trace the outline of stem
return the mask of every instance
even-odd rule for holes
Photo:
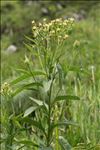
[[[13,140],[14,136],[13,131],[14,133],[13,129],[14,131],[14,126],[11,119],[10,121],[9,119],[7,130],[8,130],[7,134],[7,138],[5,144],[5,150],[10,150],[13,144]]]
[[[49,94],[49,99],[48,104],[49,108],[48,119],[48,127],[47,140],[47,148],[50,144],[51,138],[51,130],[50,132],[51,124],[51,100],[52,88],[54,79],[53,77],[51,84]]]
[[[40,64],[42,69],[44,70],[43,64],[41,59],[39,49],[37,49],[38,53],[38,56]]]
[[[59,132],[58,127],[56,127],[55,131],[56,141],[55,147],[56,145],[55,149],[58,150],[59,150],[58,137],[59,139]]]

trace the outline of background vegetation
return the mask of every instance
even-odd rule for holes
[[[21,68],[26,69],[27,67],[24,62],[25,54],[28,55],[30,54],[24,44],[28,42],[25,36],[28,36],[32,38],[32,23],[31,25],[32,19],[39,23],[44,18],[50,20],[61,17],[65,18],[74,17],[76,21],[71,37],[65,44],[63,48],[66,50],[66,54],[64,57],[65,64],[65,68],[71,68],[76,71],[69,71],[67,75],[67,84],[66,89],[69,94],[77,95],[82,99],[78,102],[74,101],[71,101],[66,108],[68,114],[66,115],[70,121],[70,118],[79,124],[80,128],[70,126],[63,135],[74,149],[77,147],[78,150],[83,150],[81,149],[90,150],[88,149],[99,150],[100,148],[100,116],[99,118],[100,110],[100,57],[99,59],[100,53],[100,43],[99,45],[100,37],[100,5],[99,1],[52,1],[54,0],[48,1],[26,1],[28,0],[20,1],[2,1],[1,2],[1,63],[1,82],[7,81],[11,81],[11,79],[16,77],[22,74],[16,68]],[[28,98],[27,94],[21,97],[23,98],[21,107],[23,113],[27,107],[26,99]],[[17,47],[17,51],[12,53],[7,52],[7,48],[11,45],[15,45]],[[9,137],[5,136],[16,131],[16,126],[13,127],[14,131],[7,131],[3,128],[4,136],[9,139]],[[20,135],[15,137],[22,140],[23,136],[27,139],[27,135],[23,130]],[[2,118],[4,127],[7,128],[7,123],[5,122],[5,118]],[[78,70],[82,69],[86,72],[84,73]],[[35,61],[34,68],[38,65]],[[7,117],[4,112],[3,116]],[[9,128],[12,129],[11,125]],[[23,107],[23,103],[25,104]]]

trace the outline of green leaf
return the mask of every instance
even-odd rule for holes
[[[48,111],[48,105],[43,101],[36,99],[32,97],[29,98],[33,101],[33,102],[39,106],[44,106]]]
[[[36,106],[32,106],[28,108],[25,112],[23,117],[27,117],[29,115],[39,107]]]
[[[32,71],[32,74],[35,75],[46,75],[46,73],[42,71],[38,70]]]
[[[27,75],[31,74],[27,71],[23,69],[16,69],[16,71],[17,71],[24,74],[29,74]]]
[[[33,74],[34,76],[41,75],[45,75],[45,73],[41,71],[32,71],[31,73],[27,73],[23,72],[26,73],[22,75],[16,79],[10,82],[11,85],[14,85],[28,78],[32,77]]]
[[[40,100],[30,97],[31,100],[39,106],[42,106],[43,104],[44,103]]]
[[[32,76],[29,74],[25,74],[23,75],[22,75],[9,83],[12,85],[14,85]]]
[[[28,123],[33,126],[35,127],[44,133],[44,134],[46,137],[45,128],[42,126],[41,121],[35,121],[30,118],[26,117],[25,119],[25,117],[21,120],[24,122]]]
[[[48,81],[44,81],[43,84],[44,90],[45,92],[49,91],[51,84],[52,81],[50,80]]]
[[[62,90],[63,82],[63,72],[62,68],[60,64],[57,64],[57,67],[59,75],[59,85]]]
[[[0,139],[0,144],[1,144],[7,140],[5,139]]]
[[[38,150],[53,150],[52,147],[42,147]]]
[[[33,53],[33,50],[32,45],[31,45],[24,43],[24,44],[27,49],[28,50]]]
[[[53,103],[58,102],[56,101],[69,100],[79,100],[81,99],[77,96],[67,95],[60,95],[62,96],[57,96],[54,101]]]
[[[25,38],[32,42],[34,42],[34,39],[31,38],[25,35]]]
[[[79,73],[89,74],[85,69],[73,66],[71,66],[68,71],[73,71]]]
[[[38,56],[37,51],[34,51],[33,46],[32,48],[32,44],[28,44],[24,43],[25,47],[26,45],[27,50],[29,50],[32,54],[33,52],[34,56]],[[35,44],[35,41],[34,42]]]
[[[34,90],[37,90],[34,88],[33,90],[33,86],[37,86],[35,87],[40,86],[42,86],[42,84],[37,82],[34,82],[32,83],[21,85],[21,87],[20,87],[16,90],[15,91],[12,95],[13,97],[24,90],[28,90],[29,88],[29,91],[31,87],[33,91]]]
[[[73,148],[71,146],[65,138],[61,136],[60,135],[58,141],[62,149],[63,150],[71,150]]]
[[[57,123],[52,123],[51,126],[51,134],[55,128],[61,126],[66,126],[71,125],[78,126],[78,124],[77,124],[72,121],[64,120],[66,121],[62,121]]]
[[[17,143],[23,144],[28,146],[32,146],[39,147],[38,145],[33,142],[29,140],[19,140],[21,141],[15,140]]]
[[[65,121],[60,122],[53,124],[55,123],[51,124],[51,127],[52,129],[56,127],[61,126],[71,125],[78,126],[78,124],[77,124],[72,121],[65,120]]]

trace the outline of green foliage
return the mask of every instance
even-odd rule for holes
[[[29,70],[30,71],[20,70],[23,74],[18,78],[9,83],[11,84],[9,85],[13,86],[19,83],[20,83],[20,85],[14,92],[10,93],[10,88],[8,84],[4,84],[2,89],[2,93],[6,96],[9,91],[9,98],[13,97],[17,94],[23,91],[24,89],[33,91],[34,86],[38,93],[39,100],[34,98],[34,96],[29,98],[33,101],[33,106],[29,107],[25,112],[23,117],[22,120],[23,123],[28,123],[28,125],[35,129],[38,132],[37,137],[40,140],[35,139],[37,144],[38,142],[38,147],[41,147],[41,143],[42,142],[42,147],[49,147],[45,149],[54,149],[54,147],[55,143],[53,143],[54,135],[54,129],[56,128],[60,129],[60,126],[73,125],[77,125],[71,121],[65,120],[67,119],[63,117],[62,109],[59,113],[60,119],[57,114],[57,119],[55,123],[55,114],[57,113],[52,110],[58,105],[54,103],[63,100],[76,99],[80,99],[76,96],[64,95],[60,96],[60,93],[66,94],[62,88],[63,87],[64,89],[64,84],[59,84],[59,79],[58,77],[63,73],[63,69],[59,70],[58,65],[59,67],[61,62],[60,62],[62,55],[58,53],[59,51],[59,47],[61,48],[62,44],[64,44],[65,40],[67,40],[69,32],[69,30],[72,30],[73,20],[75,19],[71,18],[67,20],[57,19],[52,21],[48,23],[47,24],[45,19],[42,24],[39,24],[39,29],[38,27],[33,20],[32,24],[33,22],[33,34],[35,37],[33,40],[35,44],[33,48],[31,43],[31,49],[33,49],[33,51],[30,55],[34,55],[34,49],[39,63],[38,70],[40,70],[41,71],[36,71],[31,68],[33,68],[32,64],[32,60],[30,60],[26,57],[25,63],[26,63]],[[29,115],[33,113],[34,111],[35,113],[34,119],[30,119]],[[29,78],[32,77],[33,82],[29,82]],[[41,95],[41,89],[45,94],[46,95]],[[26,146],[30,145],[29,142],[25,142]],[[27,80],[28,81],[24,84],[23,85],[23,80]],[[59,40],[59,38],[63,38],[63,41]],[[55,93],[52,89],[56,89]],[[9,147],[13,145],[9,143]],[[42,135],[43,139],[43,141],[41,138]],[[36,76],[41,76],[41,79],[40,77]],[[42,134],[41,136],[38,134]],[[46,148],[41,148],[44,149]]]
[[[1,126],[2,134],[1,132],[2,138],[1,143],[2,149],[32,149],[36,150],[41,149],[52,149],[57,150],[66,149],[79,150],[84,149],[89,150],[87,149],[100,150],[100,126],[99,128],[100,121],[99,117],[100,103],[100,75],[99,62],[100,48],[99,41],[100,37],[99,30],[100,23],[99,18],[99,5],[94,5],[90,12],[88,9],[90,5],[87,5],[87,10],[88,12],[87,19],[81,21],[77,23],[73,29],[73,33],[68,32],[69,37],[66,37],[62,46],[56,45],[57,37],[49,41],[50,46],[46,47],[46,43],[47,37],[43,42],[40,36],[37,43],[35,39],[27,37],[29,44],[25,44],[29,51],[29,52],[25,54],[25,60],[23,64],[24,53],[23,50],[21,50],[14,54],[8,55],[2,50],[2,81],[10,76],[14,78],[17,76],[13,81],[9,81],[10,84],[4,84],[3,89],[4,94],[2,98],[1,117],[2,124]],[[71,16],[73,12],[76,12],[76,8],[80,9],[80,5],[73,5],[76,7],[68,7],[62,10],[60,15],[64,17],[64,14]],[[3,45],[2,49],[5,49],[11,42],[7,36],[3,38]],[[52,127],[48,128],[49,121],[47,121],[49,113],[50,108],[51,108],[51,126]],[[52,15],[56,10],[55,6],[50,6],[49,10],[53,11]],[[49,108],[49,104],[50,90],[51,90],[51,107]],[[14,8],[19,7],[19,2],[15,4],[12,2],[12,6],[14,4]],[[23,23],[25,20],[17,24],[19,28]],[[16,64],[20,69],[15,70]],[[48,145],[52,146],[46,146],[47,144],[46,139],[48,139]],[[49,35],[47,30],[46,37],[50,36]],[[16,10],[11,9],[12,13]],[[48,48],[47,55],[45,50]],[[59,15],[58,13],[52,17]],[[51,88],[51,84],[53,84],[52,89]],[[20,2],[21,5],[24,2]],[[22,18],[18,19],[22,21]],[[43,43],[44,47],[41,47]],[[25,13],[23,10],[23,15]],[[33,14],[31,20],[33,19]],[[49,142],[50,138],[52,140]],[[16,25],[13,27],[16,28]]]

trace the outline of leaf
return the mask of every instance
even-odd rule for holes
[[[48,105],[43,101],[36,99],[32,97],[30,97],[31,100],[39,106],[44,106],[48,111]]]
[[[29,140],[20,140],[22,141],[15,140],[16,142],[22,144],[30,146],[40,147],[38,145],[33,142]]]
[[[73,66],[71,66],[68,71],[73,71],[79,73],[77,72],[82,73],[89,74],[85,69]]]
[[[23,117],[27,117],[29,115],[39,107],[35,106],[34,107],[32,106],[28,108],[25,112]]]
[[[28,74],[29,76],[29,72],[23,69],[17,69],[15,70],[21,73]]]
[[[65,121],[60,122],[56,123],[52,123],[51,126],[51,134],[55,128],[60,126],[64,126],[71,125],[78,126],[78,124],[77,124],[72,121],[65,120]]]
[[[36,70],[31,72],[33,73],[31,74],[36,75],[46,75],[46,73],[42,71]]]
[[[51,127],[52,129],[56,127],[60,126],[73,125],[78,126],[78,124],[77,124],[72,121],[65,120],[65,121],[60,122],[53,124],[55,123],[51,124]]]
[[[25,75],[22,75],[9,83],[12,85],[16,84],[30,77],[32,76],[28,74],[23,74]]]
[[[62,96],[57,96],[54,101],[53,103],[58,102],[56,101],[69,100],[79,100],[81,99],[77,96],[67,95],[60,95]]]
[[[63,82],[63,72],[62,68],[60,64],[57,64],[57,67],[59,75],[59,85],[62,90]]]
[[[44,81],[43,84],[44,90],[45,92],[49,91],[51,84],[52,81],[50,80],[48,81]]]
[[[14,85],[28,78],[32,77],[33,74],[34,76],[41,75],[45,75],[45,73],[41,71],[32,71],[31,73],[27,73],[23,72],[26,73],[22,75],[9,83],[12,85]]]
[[[53,150],[52,147],[44,147],[44,146],[39,149],[40,150]]]
[[[0,139],[0,144],[1,144],[7,140],[5,139]]]
[[[60,135],[58,141],[62,149],[63,150],[71,150],[73,148],[71,146],[65,138],[61,136]]]
[[[24,43],[25,47],[31,52],[33,52],[33,50],[32,45]]]
[[[40,100],[30,97],[31,100],[39,106],[42,106],[43,104],[44,103]]]
[[[31,38],[25,35],[25,38],[32,42],[34,42],[34,39]]]
[[[25,117],[21,120],[24,122],[28,123],[33,126],[37,128],[38,130],[39,128],[41,132],[42,131],[46,137],[45,128],[42,126],[41,121],[35,121],[30,118],[27,117],[26,119]]]
[[[29,91],[31,87],[33,91],[34,90],[37,90],[34,88],[33,90],[33,86],[42,86],[42,84],[37,82],[34,82],[32,83],[21,85],[21,87],[20,87],[16,90],[15,91],[12,95],[13,97],[19,93],[26,89],[27,91],[29,88]]]
[[[33,46],[32,48],[32,44],[28,44],[24,43],[25,47],[26,45],[27,50],[28,50],[32,53],[34,53],[34,56],[38,56],[37,51],[34,51]],[[35,40],[34,43],[35,45]]]

